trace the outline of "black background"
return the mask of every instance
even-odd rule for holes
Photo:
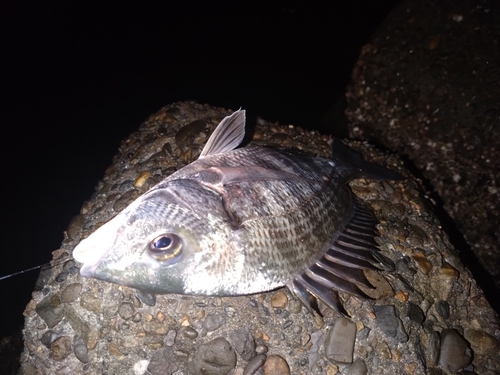
[[[120,141],[137,128],[143,120],[163,106],[175,101],[190,100],[233,109],[246,108],[250,118],[260,116],[266,119],[331,133],[339,132],[328,119],[342,95],[362,46],[398,1],[353,0],[346,2],[325,1],[209,2],[183,1],[142,4],[39,1],[1,1],[0,22],[1,195],[0,276],[48,262],[52,251],[59,247],[68,223],[90,196],[116,151]],[[38,272],[34,271],[0,281],[0,337],[11,333],[23,324],[22,312],[30,297]]]

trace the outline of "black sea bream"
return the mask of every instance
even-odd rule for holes
[[[245,111],[240,110],[223,119],[209,139],[198,160],[172,174],[138,198],[119,214],[81,242],[73,251],[74,258],[83,264],[80,271],[83,276],[109,281],[154,293],[170,293],[217,296],[232,296],[263,292],[287,285],[310,309],[310,295],[319,298],[331,307],[344,312],[337,293],[343,291],[359,296],[366,296],[356,285],[371,286],[364,274],[363,269],[379,269],[381,264],[390,262],[380,254],[375,241],[377,221],[369,209],[351,191],[346,183],[355,178],[385,179],[401,179],[397,173],[364,161],[361,156],[338,141],[333,142],[332,157],[320,158],[296,151],[257,146],[237,148],[244,136]]]

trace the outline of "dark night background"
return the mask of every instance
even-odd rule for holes
[[[398,1],[353,0],[348,2],[290,0],[262,2],[235,2],[170,1],[151,5],[118,3],[113,6],[87,2],[27,1],[3,1],[0,5],[0,46],[1,172],[2,180],[0,276],[47,262],[51,259],[51,252],[59,247],[70,219],[78,213],[83,201],[89,198],[116,151],[120,141],[137,128],[143,120],[166,104],[183,100],[192,100],[233,109],[246,108],[251,119],[260,116],[268,119],[334,133],[335,127],[325,120],[342,97],[360,50],[372,33]],[[29,301],[38,270],[0,281],[0,337],[11,334],[23,324],[22,310]]]

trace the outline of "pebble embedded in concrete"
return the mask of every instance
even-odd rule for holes
[[[50,346],[50,353],[52,358],[57,361],[61,361],[67,357],[71,354],[71,343],[72,341],[70,337],[66,336],[61,336],[54,340]]]
[[[277,291],[271,298],[271,306],[274,308],[285,308],[288,302],[288,298],[286,294],[282,291]]]
[[[358,358],[351,364],[344,369],[343,372],[344,375],[366,375],[368,374],[368,370],[366,365],[363,360],[362,360]]]
[[[356,334],[356,324],[349,319],[345,318],[340,318],[335,321],[325,341],[325,354],[330,361],[340,364],[350,364],[353,360],[353,353]]]
[[[444,329],[441,333],[441,347],[439,359],[439,366],[444,369],[451,372],[455,372],[467,366],[472,361],[470,350],[466,341],[458,332],[453,329]]]
[[[249,331],[244,329],[240,329],[238,330],[230,331],[227,336],[227,339],[231,342],[233,347],[240,356],[245,360],[250,360],[255,354],[256,350],[255,341]],[[266,353],[265,351],[261,351],[260,354]]]
[[[264,363],[263,368],[264,375],[290,375],[290,369],[288,364],[284,358],[278,355],[269,355]]]
[[[396,311],[394,306],[390,305],[384,305],[380,306],[375,306],[374,310],[376,317],[376,323],[384,333],[388,336],[392,338],[397,342],[402,343],[408,341],[408,336],[406,332],[402,322],[396,315]]]
[[[198,351],[194,356],[190,367],[194,374],[219,375],[226,375],[236,366],[236,354],[226,339],[219,337],[207,343],[203,344],[199,347]]]
[[[267,357],[265,354],[259,354],[254,357],[250,359],[244,369],[243,374],[244,375],[253,375],[258,369],[262,367],[262,366],[265,362]]]

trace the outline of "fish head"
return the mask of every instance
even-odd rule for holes
[[[83,264],[80,271],[81,275],[120,284],[155,293],[223,295],[228,294],[227,288],[231,279],[237,285],[239,276],[238,265],[243,261],[241,252],[235,253],[231,242],[232,232],[219,196],[215,193],[190,180],[174,180],[162,184],[138,198],[116,216],[78,244],[73,253],[75,259]]]

